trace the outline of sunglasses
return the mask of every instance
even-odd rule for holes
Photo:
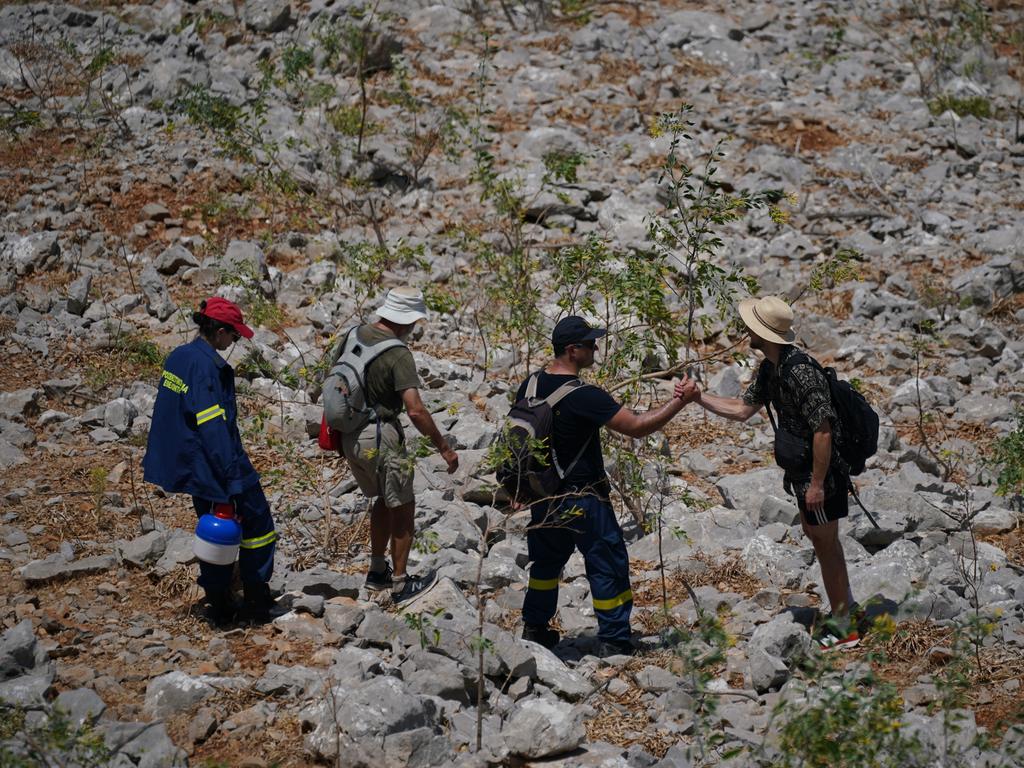
[[[225,331],[230,335],[233,342],[237,342],[241,338],[241,334],[233,327],[224,325],[226,326],[221,326],[221,330]]]

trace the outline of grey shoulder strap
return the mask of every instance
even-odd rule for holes
[[[532,400],[536,397],[539,375],[539,373],[534,373],[529,377],[525,394],[525,399]]]
[[[548,396],[545,401],[552,409],[565,397],[572,392],[590,385],[584,383],[578,379],[565,383]]]
[[[346,346],[351,335],[358,326],[353,326],[347,330],[342,338],[335,342],[329,353],[329,361],[328,370],[334,367],[338,362],[344,352]]]
[[[590,434],[568,466],[563,469],[558,459],[556,452],[552,447],[551,453],[555,469],[560,479],[564,479],[576,466],[586,451],[593,438],[593,433]],[[576,379],[562,385],[546,398],[545,401],[552,409],[566,396],[576,390],[589,386],[578,379]]]
[[[404,342],[397,338],[385,339],[374,344],[367,345],[359,341],[356,329],[352,329],[347,336],[338,359],[335,364],[334,368],[346,368],[355,372],[359,376],[361,385],[366,369],[375,359],[388,350],[399,347],[405,347]],[[364,350],[366,354],[362,354]]]

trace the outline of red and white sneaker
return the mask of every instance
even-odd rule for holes
[[[860,636],[856,629],[852,629],[846,634],[840,633],[837,635],[827,630],[816,639],[823,651],[846,650],[852,649],[858,645],[860,641]]]

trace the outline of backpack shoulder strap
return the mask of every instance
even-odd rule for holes
[[[815,359],[802,350],[793,350],[781,365],[776,366],[772,374],[772,378],[777,382],[780,389],[784,386],[788,386],[787,380],[787,376],[792,367],[799,364],[810,364],[821,370],[820,366]],[[778,423],[773,413],[771,400],[770,396],[765,403],[765,408],[774,432],[778,432]]]
[[[529,378],[527,382],[527,386],[524,394],[526,399],[531,400],[536,397],[539,375],[539,373],[534,373]]]
[[[795,366],[803,364],[811,366],[821,373],[826,378],[826,386],[828,383],[828,378],[825,370],[817,360],[807,353],[801,350],[795,350],[786,359],[783,364],[777,367],[773,375],[778,382],[780,386],[788,386],[788,374]]]
[[[583,444],[571,462],[564,469],[560,464],[556,453],[552,446],[551,453],[555,469],[560,479],[563,479],[570,474],[581,459],[596,433],[592,432]],[[566,396],[579,389],[590,386],[577,378],[562,385],[546,398],[545,402],[553,409]]]
[[[330,352],[330,363],[328,366],[328,370],[334,367],[339,361],[344,354],[350,338],[358,326],[353,326],[348,329],[340,340],[335,343]]]
[[[364,389],[365,397],[366,375],[370,364],[384,353],[391,349],[406,346],[400,339],[396,338],[385,339],[371,345],[362,345],[362,350],[366,352],[365,356],[359,353],[361,344],[358,339],[357,328],[350,329],[347,335],[340,355],[330,372],[354,376],[357,380],[360,387]],[[366,404],[376,412],[377,406],[366,397]]]
[[[800,364],[808,364],[822,371],[822,366],[809,354],[801,350],[794,350],[787,358],[784,362],[778,369],[778,374],[781,378],[784,372],[788,372],[793,367]]]
[[[373,353],[366,358],[366,366],[371,361],[375,359],[385,352],[398,347],[406,347],[405,343],[397,338],[383,340],[367,347],[365,347]]]
[[[352,369],[365,370],[371,362],[385,352],[394,348],[407,346],[400,339],[396,338],[385,339],[369,345],[360,342],[355,327],[347,335],[340,354],[335,364],[339,365],[343,364]],[[364,355],[359,353],[360,348],[369,354]]]
[[[574,391],[591,385],[586,384],[578,379],[576,379],[562,385],[548,396],[545,401],[552,409],[563,399]]]
[[[591,442],[595,433],[591,433],[581,447],[574,458],[566,468],[563,470],[558,461],[556,453],[552,448],[551,453],[554,465],[560,479],[563,479],[573,470],[580,460]]]

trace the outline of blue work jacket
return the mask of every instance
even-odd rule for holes
[[[238,429],[233,370],[210,344],[198,338],[173,350],[165,361],[154,407],[146,454],[143,461],[144,479],[161,487],[169,493],[180,492],[214,502],[225,502],[258,482],[259,478],[242,446]]]

